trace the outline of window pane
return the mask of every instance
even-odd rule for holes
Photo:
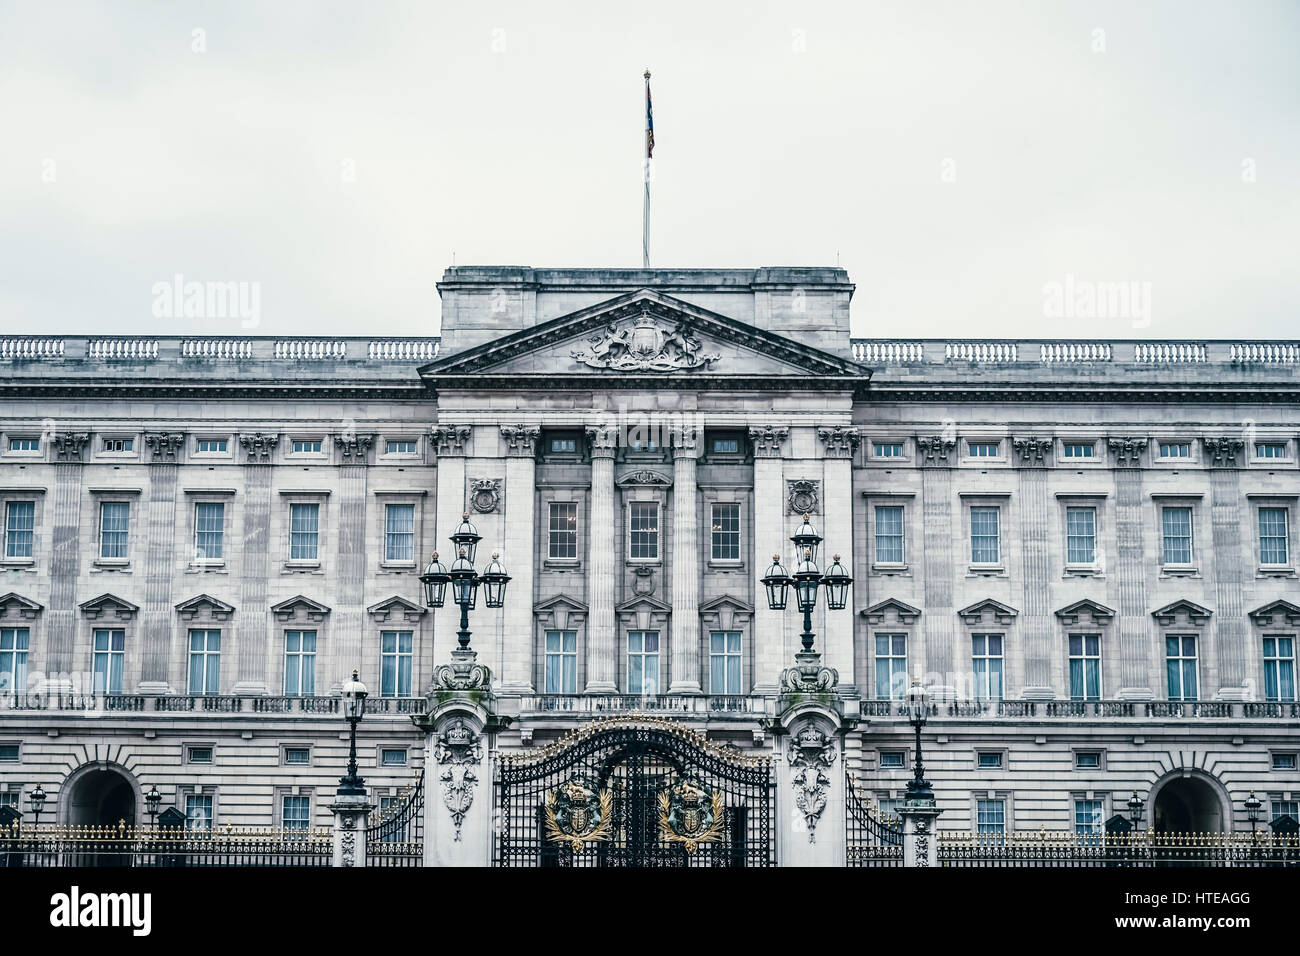
[[[995,507],[972,507],[970,511],[972,563],[979,564],[996,564],[999,560],[999,509]]]
[[[119,559],[127,558],[127,550],[129,526],[129,502],[104,502],[101,506],[101,544],[100,553],[102,558]]]
[[[658,526],[659,508],[657,502],[633,502],[629,508],[630,546],[630,557],[634,559],[653,560],[659,557],[658,538]]]
[[[195,515],[195,545],[196,557],[201,560],[219,560],[223,559],[224,537],[224,503],[197,503]]]
[[[33,554],[35,501],[11,501],[6,504],[6,558],[31,558]]]
[[[294,560],[317,560],[319,506],[315,504],[292,504],[291,509],[291,537],[290,557]]]
[[[877,563],[903,563],[903,506],[875,506],[875,559]]]
[[[1162,522],[1165,564],[1192,564],[1191,532],[1191,508],[1169,507],[1162,509]]]
[[[389,504],[385,510],[385,560],[392,562],[407,562],[414,561],[414,504]]]
[[[1068,508],[1067,513],[1067,562],[1073,564],[1093,564],[1095,560],[1095,523],[1096,513],[1094,508]]]
[[[1259,537],[1260,563],[1267,565],[1287,565],[1287,512],[1285,508],[1259,508]]]
[[[740,503],[714,503],[711,508],[712,514],[711,539],[712,547],[711,551],[713,560],[739,560],[741,547],[740,536]]]
[[[555,559],[573,559],[577,557],[577,502],[550,502],[549,507],[548,532],[549,545],[548,556]]]

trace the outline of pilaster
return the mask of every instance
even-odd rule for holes
[[[952,454],[955,441],[938,436],[918,436],[916,440],[917,460],[922,472],[922,519],[924,550],[923,554],[925,629],[925,660],[938,685],[952,688],[956,681],[954,650],[956,624],[953,594],[957,566],[954,551],[954,520],[952,504]]]
[[[1207,459],[1210,466],[1212,551],[1208,556],[1206,572],[1214,582],[1216,603],[1209,633],[1212,643],[1208,656],[1212,666],[1217,665],[1217,689],[1206,674],[1203,678],[1206,691],[1217,690],[1216,697],[1223,699],[1246,699],[1248,666],[1251,657],[1250,636],[1242,595],[1243,585],[1242,560],[1251,550],[1243,547],[1239,458],[1244,442],[1230,439],[1206,440]]]
[[[1022,610],[1018,620],[1023,649],[1023,684],[1020,697],[1032,699],[1050,699],[1056,696],[1054,674],[1054,631],[1050,605],[1050,575],[1052,564],[1049,544],[1051,529],[1046,461],[1053,445],[1048,438],[1021,438],[1012,443],[1018,456],[1020,494]]]
[[[147,514],[148,544],[144,567],[144,599],[139,617],[140,662],[141,668],[138,693],[167,695],[172,692],[170,666],[181,657],[173,623],[174,612],[171,589],[175,556],[177,493],[180,460],[185,441],[184,434],[162,432],[145,434],[146,459],[149,464],[149,493]]]
[[[859,430],[849,427],[835,426],[818,428],[818,436],[823,446],[822,516],[824,538],[818,560],[820,569],[825,572],[839,554],[848,567],[852,567],[854,515],[852,484],[853,459],[860,441]],[[854,675],[854,639],[856,606],[854,598],[854,584],[848,588],[845,613],[830,612],[825,606],[824,591],[819,604],[822,609],[823,644],[826,663],[843,675]],[[851,677],[843,689],[847,691],[852,689]]]
[[[616,542],[614,463],[617,439],[617,425],[604,425],[586,429],[591,457],[591,519],[588,523],[589,547],[587,590],[589,606],[586,648],[587,693],[616,694],[618,650],[615,620]]]
[[[749,428],[749,435],[754,457],[753,495],[754,551],[752,566],[757,576],[770,565],[773,554],[789,555],[782,489],[783,477],[783,450],[789,437],[789,426],[765,424]],[[753,689],[755,693],[774,694],[777,690],[784,661],[785,629],[785,613],[769,609],[765,596],[760,592],[756,600],[753,623],[754,667]]]
[[[243,524],[241,540],[243,572],[240,584],[240,610],[235,619],[235,647],[236,681],[231,692],[242,695],[268,695],[268,649],[271,645],[268,614],[270,569],[269,532],[272,504],[272,460],[279,436],[260,433],[240,434],[239,443],[246,455],[243,471],[244,481]]]
[[[671,679],[668,693],[673,694],[702,694],[700,679],[700,631],[699,610],[698,523],[696,482],[697,442],[702,439],[695,427],[687,427],[673,433],[674,479],[673,494],[673,543],[671,581],[672,608],[671,629]]]
[[[1144,449],[1148,443],[1145,438],[1109,439],[1108,445],[1115,464],[1117,573],[1119,597],[1116,626],[1119,642],[1121,685],[1117,695],[1123,699],[1151,699],[1154,668],[1146,592],[1145,527],[1143,519],[1142,478],[1141,462]]]
[[[78,615],[76,597],[82,547],[80,527],[85,448],[90,437],[88,433],[65,432],[53,435],[51,442],[55,454],[54,491],[47,520],[51,528],[50,595],[46,624],[48,648],[45,656],[48,688],[52,691],[75,690],[72,674],[76,659],[76,642]],[[85,685],[88,691],[90,682],[88,674]]]
[[[341,685],[345,675],[357,668],[379,677],[379,661],[364,661],[364,635],[367,631],[363,608],[367,557],[365,545],[365,527],[368,462],[374,435],[344,435],[334,437],[339,454],[338,561],[336,619],[331,629],[332,665],[329,675],[331,692]]]
[[[507,457],[505,463],[506,486],[510,491],[505,503],[503,560],[513,579],[510,586],[514,599],[507,601],[504,613],[506,644],[501,665],[503,693],[532,694],[534,632],[533,611],[536,556],[533,541],[536,507],[535,451],[540,432],[539,426],[515,425],[500,427]]]

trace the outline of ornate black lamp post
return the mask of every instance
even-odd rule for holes
[[[350,748],[347,772],[340,780],[339,795],[365,795],[364,780],[357,774],[356,747],[356,733],[357,725],[364,714],[366,700],[368,693],[366,686],[359,680],[358,671],[354,670],[352,678],[343,685],[342,694],[345,716],[350,726]]]
[[[914,679],[905,699],[908,718],[915,731],[915,758],[913,777],[908,784],[904,799],[907,804],[932,804],[935,798],[930,783],[924,776],[921,730],[927,721],[930,703],[928,693],[918,677]]]
[[[151,829],[155,824],[157,815],[158,815],[162,796],[154,784],[145,795],[146,811],[150,818]]]
[[[1247,812],[1247,817],[1252,826],[1252,840],[1257,839],[1257,825],[1260,818],[1260,814],[1262,803],[1257,797],[1253,789],[1247,798],[1244,802],[1244,806]]]
[[[1135,789],[1127,802],[1128,814],[1134,832],[1136,832],[1143,815],[1144,809],[1144,804],[1142,800]]]
[[[819,570],[816,561],[817,548],[823,539],[811,523],[809,515],[805,514],[801,525],[790,539],[795,545],[798,561],[794,575],[789,575],[781,564],[779,555],[773,555],[773,562],[761,580],[766,590],[771,610],[785,610],[787,603],[788,589],[794,585],[799,611],[804,615],[804,627],[801,638],[803,654],[812,654],[815,635],[812,630],[812,613],[816,605],[818,589],[825,588],[828,610],[842,610],[846,606],[848,588],[853,581],[840,561],[840,555],[835,555],[831,566],[824,574]]]
[[[468,652],[470,645],[469,612],[476,607],[478,587],[483,586],[486,607],[494,609],[503,607],[507,584],[511,579],[500,562],[498,552],[493,552],[491,561],[482,574],[476,571],[473,564],[476,547],[481,538],[465,513],[459,527],[450,537],[457,550],[457,557],[449,569],[443,566],[435,552],[420,579],[423,587],[426,606],[439,609],[444,606],[447,588],[450,584],[453,602],[460,607],[461,615],[458,642],[460,652]]]
[[[39,818],[42,812],[47,796],[39,784],[29,794],[28,799],[34,818],[34,825],[39,826]]]

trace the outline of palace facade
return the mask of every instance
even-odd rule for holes
[[[825,539],[816,559],[824,570],[837,554],[854,579],[845,611],[815,611],[816,648],[838,673],[851,724],[844,752],[855,779],[888,810],[911,776],[912,734],[898,702],[914,675],[930,686],[938,703],[925,732],[927,766],[947,830],[1094,829],[1140,794],[1147,824],[1178,831],[1250,830],[1242,802],[1254,790],[1269,817],[1300,814],[1295,656],[1300,600],[1295,561],[1300,480],[1300,345],[1256,341],[850,339],[851,282],[840,268],[610,270],[455,267],[441,279],[442,337],[0,337],[0,513],[0,799],[25,813],[37,784],[48,794],[44,822],[144,821],[144,794],[154,788],[198,825],[326,823],[349,740],[336,693],[355,667],[372,694],[359,734],[360,770],[381,801],[393,801],[424,765],[426,739],[410,718],[425,711],[432,673],[456,645],[458,610],[426,608],[418,577],[435,549],[451,564],[449,537],[467,516],[480,535],[478,569],[497,551],[510,577],[504,608],[471,613],[472,643],[510,720],[492,741],[502,751],[539,746],[596,717],[642,710],[674,718],[740,749],[765,747],[780,675],[800,646],[801,616],[769,609],[759,580],[776,554],[793,571],[791,535],[807,516]]]

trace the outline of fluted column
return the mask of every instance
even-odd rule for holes
[[[268,647],[272,646],[269,613],[270,548],[269,531],[272,507],[272,461],[279,439],[277,435],[259,433],[241,434],[239,441],[247,456],[244,468],[244,491],[240,595],[240,607],[234,623],[236,679],[231,692],[242,695],[265,695],[269,693],[268,678],[269,666]]]
[[[1126,699],[1150,699],[1158,680],[1158,672],[1154,669],[1153,648],[1146,591],[1146,557],[1144,553],[1144,534],[1141,457],[1148,441],[1144,439],[1110,439],[1109,446],[1115,464],[1117,573],[1119,598],[1116,622],[1119,640],[1120,672],[1120,688],[1117,696]]]
[[[500,427],[507,457],[505,463],[507,495],[505,509],[503,559],[512,578],[505,610],[505,637],[501,673],[503,693],[531,694],[533,690],[534,656],[534,563],[536,559],[534,541],[535,507],[535,448],[540,432],[539,426],[514,425]]]
[[[1205,563],[1207,576],[1214,581],[1215,603],[1210,632],[1211,644],[1207,661],[1202,664],[1202,690],[1207,695],[1212,691],[1220,699],[1245,699],[1247,692],[1247,674],[1256,671],[1247,665],[1254,652],[1246,623],[1242,590],[1243,547],[1239,464],[1244,457],[1244,441],[1229,439],[1205,439],[1205,459],[1210,466],[1212,550]]]
[[[954,613],[954,579],[957,574],[953,538],[952,473],[954,441],[942,436],[918,436],[916,440],[916,460],[922,471],[922,506],[924,597],[924,614],[923,629],[927,669],[935,683],[950,690],[956,684],[955,663],[956,621]]]
[[[436,497],[435,504],[436,525],[432,550],[439,553],[444,565],[449,566],[456,560],[450,536],[459,525],[465,512],[466,460],[472,441],[472,427],[464,424],[439,424],[431,429],[432,446],[437,459]],[[456,633],[459,628],[459,609],[450,598],[450,588],[444,608],[432,611],[432,660],[439,664],[448,660],[457,643]],[[491,641],[481,640],[475,647],[486,654],[491,652]],[[486,566],[475,556],[479,570]],[[471,628],[477,622],[471,619]],[[485,628],[487,619],[482,621]]]
[[[671,589],[672,601],[670,694],[697,694],[702,692],[700,676],[698,526],[696,479],[697,441],[701,438],[694,427],[687,427],[674,434],[673,540]]]
[[[860,433],[853,427],[834,426],[818,428],[818,436],[824,447],[822,498],[823,546],[818,556],[819,568],[825,573],[838,555],[845,567],[852,568],[852,530],[855,524],[853,511],[852,478],[853,458],[860,441]],[[823,661],[839,672],[841,690],[852,689],[854,681],[854,639],[856,608],[853,585],[849,586],[846,609],[832,612],[826,607],[825,592],[818,598],[823,613],[824,629]]]
[[[180,659],[184,657],[175,633],[171,589],[175,552],[177,497],[179,463],[185,439],[180,433],[146,433],[145,440],[150,471],[149,494],[147,509],[147,547],[144,569],[144,599],[139,619],[140,643],[140,672],[138,693],[167,695],[172,692],[171,676],[181,674]]]
[[[367,660],[366,653],[368,643],[373,656],[373,642],[365,640],[364,589],[366,572],[365,525],[367,510],[367,468],[374,435],[344,435],[334,437],[340,457],[339,471],[338,534],[338,568],[337,599],[331,635],[330,671],[327,675],[331,694],[356,667],[363,673],[379,676],[380,663],[374,656]]]
[[[52,531],[50,554],[50,599],[45,621],[48,648],[45,655],[43,668],[47,675],[47,686],[51,691],[72,690],[77,659],[76,635],[78,621],[76,595],[80,563],[80,523],[85,450],[90,434],[68,432],[52,436],[55,465],[55,488],[48,521]]]
[[[785,499],[782,492],[783,448],[789,436],[789,427],[785,425],[764,425],[749,428],[749,434],[754,456],[753,533],[754,548],[753,569],[756,591],[753,631],[754,693],[775,693],[779,685],[780,672],[789,663],[785,656],[785,612],[770,610],[765,592],[756,579],[766,572],[774,554],[781,555],[787,567],[792,562],[784,512]]]
[[[1050,579],[1052,564],[1049,546],[1050,520],[1046,459],[1051,453],[1052,439],[1031,437],[1013,440],[1020,471],[1022,591],[1022,606],[1019,622],[1024,664],[1020,697],[1047,700],[1055,696],[1056,671],[1053,651],[1056,643],[1050,604]]]
[[[592,469],[591,492],[591,516],[588,527],[587,593],[589,609],[586,640],[586,670],[588,677],[586,688],[587,693],[615,693],[618,655],[614,608],[617,574],[616,559],[617,537],[615,518],[614,458],[616,449],[617,427],[611,425],[587,428],[587,436],[590,444]]]

